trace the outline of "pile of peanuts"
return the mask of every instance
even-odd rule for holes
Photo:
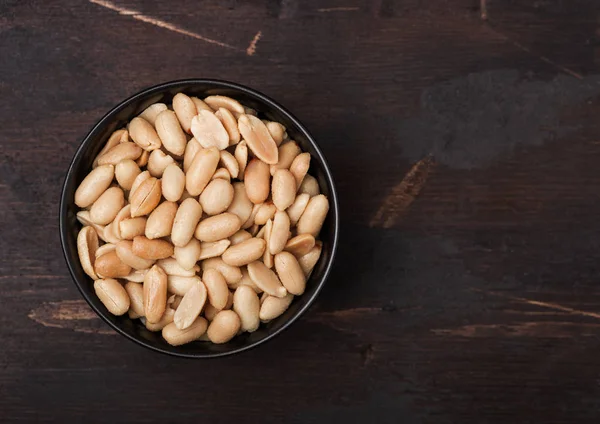
[[[78,254],[83,269],[94,281],[94,290],[100,300],[112,314],[139,318],[148,330],[161,333],[167,343],[177,346],[197,340],[223,344],[242,332],[252,332],[285,312],[295,297],[303,294],[309,277],[321,254],[322,244],[317,238],[329,209],[328,198],[321,194],[317,180],[308,173],[311,157],[290,139],[283,124],[259,119],[255,111],[228,97],[216,95],[202,99],[177,93],[169,106],[163,103],[152,104],[123,128],[114,132],[93,162],[93,168],[75,191],[74,202],[80,209],[76,216],[83,226],[77,237]]]

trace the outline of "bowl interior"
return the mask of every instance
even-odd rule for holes
[[[250,348],[272,337],[290,324],[307,309],[317,295],[328,274],[336,247],[338,226],[338,204],[332,179],[322,154],[308,133],[293,116],[266,96],[236,84],[211,80],[187,80],[168,83],[148,89],[129,98],[105,115],[86,137],[77,151],[65,179],[60,208],[60,228],[62,245],[69,269],[79,289],[92,308],[116,330],[131,339],[147,347],[164,353],[192,357],[206,357],[226,355]],[[148,331],[139,320],[132,320],[126,316],[117,317],[110,314],[94,293],[92,279],[85,274],[79,262],[76,244],[76,238],[81,226],[75,217],[78,209],[74,202],[74,192],[85,176],[90,172],[93,160],[114,130],[124,127],[126,123],[150,105],[157,102],[169,103],[178,92],[203,98],[209,95],[227,95],[260,112],[259,117],[282,123],[287,129],[289,136],[299,143],[303,151],[311,152],[312,157],[309,173],[318,179],[322,193],[329,197],[330,210],[320,235],[323,245],[322,254],[307,284],[306,292],[301,297],[296,297],[291,305],[283,315],[261,327],[255,333],[245,333],[222,345],[203,342],[194,342],[174,348],[165,342],[160,334]]]

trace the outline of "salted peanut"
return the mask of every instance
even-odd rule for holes
[[[228,182],[232,181],[231,180],[231,176],[229,172],[226,168],[220,168],[216,170],[211,179],[211,181],[217,179],[222,179]]]
[[[162,176],[161,183],[162,194],[168,201],[175,202],[180,200],[185,188],[185,174],[179,167],[177,164],[171,164],[166,167]]]
[[[177,328],[174,322],[167,325],[162,329],[162,335],[165,340],[168,343],[173,346],[179,346],[196,340],[206,333],[208,326],[208,321],[202,317],[198,317],[190,326],[185,329],[181,330]]]
[[[163,202],[152,211],[148,217],[145,229],[145,236],[149,239],[157,239],[171,235],[173,225],[178,208],[177,203],[166,201]]]
[[[268,130],[276,144],[280,146],[284,138],[284,135],[286,131],[285,127],[281,123],[271,121],[267,121],[265,124]]]
[[[206,242],[200,243],[200,251],[199,255],[198,260],[202,260],[210,258],[215,257],[221,256],[227,249],[231,243],[228,239],[218,241],[214,242]]]
[[[118,187],[110,187],[94,202],[90,210],[90,218],[95,224],[106,225],[112,222],[125,203],[124,194],[122,189]]]
[[[130,142],[123,142],[125,143],[120,143],[115,146],[98,158],[98,165],[116,165],[121,161],[130,159],[133,160],[137,159],[142,154],[142,150],[139,146],[134,143]]]
[[[111,251],[95,259],[94,267],[96,275],[101,278],[120,278],[129,275],[131,271],[131,267],[120,260],[115,251]]]
[[[104,146],[100,151],[96,157],[93,163],[92,168],[96,168],[98,166],[98,162],[99,158],[111,149],[121,142],[125,142],[129,140],[128,133],[127,129],[121,129],[113,132]]]
[[[278,152],[277,145],[263,122],[255,116],[249,115],[241,115],[238,120],[238,127],[241,134],[248,146],[255,156],[267,164],[276,164],[278,161]]]
[[[152,124],[140,117],[135,117],[129,124],[129,135],[134,142],[143,149],[147,151],[155,150],[160,148],[162,144],[161,140]]]
[[[210,258],[202,261],[202,268],[204,272],[209,269],[216,269],[225,279],[228,285],[239,283],[242,278],[242,273],[239,267],[232,266],[228,265],[220,258]]]
[[[292,254],[284,251],[279,253],[274,256],[274,266],[281,282],[288,292],[297,295],[301,295],[304,293],[306,286],[306,278],[302,269],[296,257]]]
[[[304,273],[308,278],[319,259],[322,251],[322,246],[321,242],[316,242],[315,246],[309,252],[298,259],[298,261]]]
[[[146,273],[147,273],[148,269],[144,270],[137,270],[133,271],[128,275],[122,278],[128,281],[134,282],[137,283],[142,283]]]
[[[155,261],[141,258],[134,254],[132,250],[133,242],[128,240],[123,240],[117,243],[115,252],[121,261],[132,268],[138,270],[148,269],[153,265]]]
[[[248,150],[246,142],[242,140],[236,147],[234,152],[234,156],[238,163],[239,169],[239,174],[240,179],[243,179],[244,172],[247,165],[248,157]]]
[[[194,137],[204,148],[216,147],[217,149],[222,150],[226,149],[229,145],[229,135],[219,118],[213,113],[202,109],[191,121],[191,130]]]
[[[290,221],[288,216],[286,212],[282,211],[278,211],[275,215],[273,220],[273,224],[271,232],[268,243],[270,253],[274,255],[284,250],[284,248],[288,240],[290,231]]]
[[[150,123],[150,124],[155,125],[155,122],[160,113],[168,109],[167,105],[163,103],[154,103],[146,108],[143,112],[138,115]]]
[[[203,312],[204,317],[210,322],[213,320],[216,315],[216,314],[221,311],[217,309],[209,303],[206,303]]]
[[[252,235],[246,231],[242,229],[237,232],[230,237],[229,236],[230,245],[233,246],[251,238],[252,238]]]
[[[157,263],[163,270],[168,275],[173,275],[185,277],[191,277],[195,276],[196,271],[193,267],[189,269],[183,268],[175,258],[166,258],[158,261]]]
[[[241,228],[240,220],[234,213],[226,212],[202,220],[197,226],[195,232],[195,236],[198,240],[206,242],[212,242],[221,240],[229,237],[237,232]]]
[[[293,204],[289,207],[288,207],[286,211],[290,219],[291,226],[295,226],[302,215],[310,199],[310,195],[306,193],[301,194],[297,195],[295,200]]]
[[[184,172],[187,172],[195,156],[199,151],[203,149],[199,142],[194,138],[191,138],[187,143],[184,155],[183,162],[183,168]]]
[[[320,194],[320,190],[318,182],[314,177],[309,174],[306,174],[298,190],[298,194],[307,193],[311,198]]]
[[[237,182],[233,184],[234,192],[234,196],[232,201],[227,211],[236,215],[239,217],[241,223],[245,223],[251,215],[253,207],[253,204],[247,196],[244,182]]]
[[[207,290],[205,286],[202,282],[197,282],[189,289],[183,297],[179,305],[176,309],[174,320],[175,325],[178,329],[183,330],[191,326],[200,314],[205,304],[207,297]]]
[[[245,332],[253,332],[257,330],[260,324],[259,314],[260,308],[260,302],[258,296],[254,290],[246,285],[243,285],[237,288],[233,296],[233,311],[236,312],[240,319],[241,325],[241,330]]]
[[[228,299],[229,291],[225,278],[219,271],[213,268],[208,268],[203,272],[202,279],[207,290],[209,303],[219,310],[225,308]]]
[[[215,116],[220,120],[228,134],[229,138],[229,146],[234,145],[240,141],[240,135],[239,130],[237,125],[237,121],[233,114],[227,109],[221,107],[215,112]]]
[[[160,178],[163,174],[168,165],[175,164],[175,160],[169,155],[164,153],[162,150],[158,149],[151,152],[148,160],[147,169],[153,177]]]
[[[118,316],[125,314],[128,310],[130,306],[130,300],[126,291],[123,287],[117,280],[109,278],[94,281],[94,291],[100,300],[111,314]]]
[[[96,280],[98,277],[94,269],[94,263],[96,259],[96,251],[98,250],[99,246],[98,236],[95,230],[89,226],[85,226],[79,231],[77,238],[77,249],[80,262],[85,273],[93,279]]]
[[[184,154],[185,149],[187,142],[187,138],[179,122],[175,112],[168,110],[164,110],[157,116],[155,124],[157,133],[160,138],[165,149],[176,156],[180,156]]]
[[[278,210],[283,211],[293,204],[296,196],[296,185],[294,176],[292,175],[290,171],[283,169],[278,169],[273,176],[272,187],[272,198],[274,203]]]
[[[188,270],[192,270],[196,268],[196,263],[201,253],[201,244],[196,238],[191,238],[187,244],[183,246],[175,246],[174,251],[174,256],[177,261],[181,267]]]
[[[123,190],[130,190],[136,178],[141,172],[139,167],[134,160],[128,159],[119,162],[115,168],[115,176],[117,181]]]
[[[279,298],[272,296],[268,296],[262,301],[259,314],[259,317],[262,322],[268,322],[282,315],[288,308],[292,302],[294,296],[291,294],[287,294],[284,298]]]
[[[136,217],[138,218],[125,219],[119,223],[119,227],[120,235],[121,239],[126,240],[133,240],[134,237],[139,236],[144,234],[147,221],[146,217]]]
[[[280,169],[289,169],[293,161],[301,152],[300,148],[295,141],[291,141],[281,145],[278,149],[279,161],[275,164],[270,166],[270,172],[273,176],[276,170]]]
[[[229,248],[223,253],[222,258],[226,264],[234,266],[243,266],[257,260],[262,257],[266,246],[265,240],[258,238],[252,238],[238,244],[235,246]]]
[[[143,287],[141,284],[133,282],[127,282],[124,287],[127,293],[130,300],[130,304],[129,313],[131,318],[132,312],[136,315],[136,319],[144,315]]]
[[[269,246],[273,225],[273,220],[269,219],[263,228],[265,229],[263,237],[267,244]],[[273,268],[273,256],[268,248],[266,248],[263,257],[263,262],[267,268]]]
[[[196,227],[202,216],[202,207],[193,197],[185,200],[180,204],[175,217],[171,234],[171,240],[174,245],[179,247],[183,247],[190,241],[194,234]]]
[[[133,194],[130,201],[131,205],[131,214],[132,218],[147,215],[157,207],[161,198],[161,184],[159,180],[153,177],[141,182],[141,184]]]
[[[146,150],[143,150],[142,153],[139,158],[135,161],[138,166],[140,167],[144,167],[147,165],[149,157],[150,152]]]
[[[294,176],[296,183],[296,187],[299,188],[304,178],[307,173],[310,166],[310,162],[311,158],[310,154],[305,152],[298,155],[294,160],[290,166],[289,170]]]
[[[276,274],[263,263],[258,261],[248,264],[248,272],[251,279],[257,286],[270,295],[278,297],[284,297],[287,293],[287,291],[281,283]]]
[[[139,187],[143,182],[151,178],[150,172],[146,170],[138,174],[138,175],[134,180],[131,187],[128,198],[128,200],[131,204],[131,200],[133,196],[133,194]]]
[[[234,311],[228,310],[223,310],[216,314],[208,327],[207,334],[210,341],[216,344],[222,344],[229,341],[237,334],[241,324],[239,316]]]
[[[249,228],[255,224],[255,217],[259,209],[262,204],[254,204],[251,213],[249,217],[246,221],[242,226],[242,229],[246,229]]]
[[[162,330],[169,324],[173,323],[174,318],[175,310],[171,308],[166,308],[165,312],[159,321],[155,323],[151,323],[148,321],[146,321],[145,325],[148,330],[153,332],[157,332]]]
[[[216,215],[225,212],[228,208],[233,200],[234,194],[234,188],[228,181],[221,179],[215,179],[210,182],[203,191],[199,198],[199,202],[204,212],[208,215]]]
[[[102,165],[94,169],[85,177],[76,190],[74,196],[74,203],[81,208],[86,208],[96,201],[101,195],[110,185],[114,176],[114,165]]]
[[[329,210],[329,203],[327,197],[323,195],[318,195],[311,198],[304,212],[297,223],[297,230],[298,234],[310,234],[316,237],[319,233]]]
[[[204,110],[211,111],[209,112],[214,112],[214,110],[202,100],[197,97],[191,97],[191,99],[196,107],[197,109],[197,111]]]
[[[106,243],[97,248],[95,253],[95,257],[94,259],[116,249],[116,245],[111,243]]]
[[[239,174],[239,166],[238,162],[235,157],[231,153],[226,150],[222,150],[220,153],[220,165],[226,169],[227,169],[232,179],[233,178],[238,178]]]
[[[186,190],[193,196],[199,196],[209,182],[217,167],[220,157],[219,152],[215,147],[200,150],[196,155],[186,174]]]
[[[155,260],[167,258],[173,255],[174,251],[173,245],[167,241],[159,239],[153,240],[147,238],[143,236],[136,236],[133,240],[133,253],[138,256],[147,259]]]
[[[284,250],[291,253],[298,258],[308,253],[315,245],[315,239],[312,235],[308,234],[301,234],[292,238],[286,243]]]
[[[172,103],[173,109],[183,129],[186,133],[191,134],[191,124],[193,117],[197,115],[198,111],[192,99],[186,95],[182,93],[177,93],[173,98]]]
[[[173,293],[177,295],[184,296],[190,288],[201,281],[198,276],[188,277],[179,276],[175,275],[167,275],[167,287],[169,293]]]
[[[209,96],[204,99],[204,102],[208,105],[214,110],[217,110],[221,108],[224,108],[230,111],[242,114],[245,112],[243,106],[237,101],[229,97],[225,96],[217,95],[212,95],[214,96]]]
[[[114,226],[114,222],[104,227],[103,236],[103,240],[107,242],[107,243],[111,243],[115,244],[119,242],[121,240],[120,238],[116,233],[116,231]]]
[[[272,201],[267,201],[261,205],[255,216],[254,223],[260,225],[264,225],[270,219],[274,217],[277,210],[276,206],[274,205]]]
[[[245,187],[248,198],[255,204],[263,203],[268,198],[270,191],[270,179],[271,177],[269,169],[269,165],[260,160],[255,158],[250,161],[245,169],[244,176]]]
[[[158,265],[154,265],[145,275],[143,285],[144,311],[144,315],[149,323],[155,323],[159,322],[166,309],[167,293],[167,274]]]

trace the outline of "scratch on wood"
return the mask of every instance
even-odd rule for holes
[[[134,10],[121,7],[107,0],[87,0],[90,2],[111,10],[118,12],[120,15],[129,16],[134,19],[154,25],[158,27],[162,28],[212,44],[237,51],[241,51],[238,48],[223,42],[186,30],[168,22],[142,14]]]
[[[484,324],[466,325],[450,329],[432,329],[431,332],[437,335],[446,336],[453,336],[469,338],[482,337],[513,336],[524,337],[522,336],[552,338],[569,338],[585,336],[593,336],[597,337],[600,324],[591,324],[567,322],[523,322],[525,323],[503,324]]]
[[[583,79],[582,75],[572,70],[557,63],[542,55],[539,55],[527,47],[515,40],[504,34],[490,25],[485,25],[485,27],[495,34],[524,52],[538,58],[544,62],[549,64],[558,70],[563,72],[576,78],[580,80]]]
[[[250,56],[254,55],[256,51],[256,46],[262,35],[262,31],[258,31],[250,43],[247,49],[246,48],[246,53],[249,57]]]
[[[555,303],[532,300],[524,298],[491,291],[484,290],[473,288],[470,289],[473,291],[489,294],[495,296],[504,298],[523,303],[536,306],[553,309],[556,310],[566,312],[573,315],[577,315],[600,319],[600,314],[598,313],[585,311],[572,308],[560,305]]]
[[[487,0],[480,0],[480,16],[482,20],[487,20],[488,18],[487,4]]]
[[[330,8],[321,8],[317,9],[318,12],[323,13],[335,12],[352,11],[356,11],[360,9],[359,7],[334,7]]]
[[[103,328],[105,325],[83,300],[67,300],[65,301],[43,303],[41,306],[30,311],[28,317],[34,321],[46,327],[66,329],[70,329],[77,332],[100,334],[117,334],[109,329]]]
[[[389,228],[393,226],[398,218],[405,214],[424,186],[428,178],[429,174],[435,165],[434,157],[428,156],[415,163],[401,181],[394,187],[389,195],[384,200],[379,209],[370,223],[370,227],[380,226],[383,228]]]
[[[372,314],[382,312],[384,308],[376,307],[357,307],[359,308],[354,308],[325,312],[321,312],[316,315],[322,318],[350,318],[366,314]]]

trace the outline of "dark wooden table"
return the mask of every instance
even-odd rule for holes
[[[144,1],[138,0],[4,0],[0,1],[0,421],[63,422],[518,423],[597,423],[600,419],[600,100],[599,2],[595,0],[377,0]],[[57,206],[64,173],[80,140],[97,120],[118,101],[149,85],[186,77],[216,77],[246,84],[270,95],[295,112],[317,138],[333,169],[341,199],[342,237],[334,272],[317,303],[302,319],[270,343],[237,356],[211,361],[180,360],[150,352],[113,333],[84,303],[68,275],[59,244]]]

